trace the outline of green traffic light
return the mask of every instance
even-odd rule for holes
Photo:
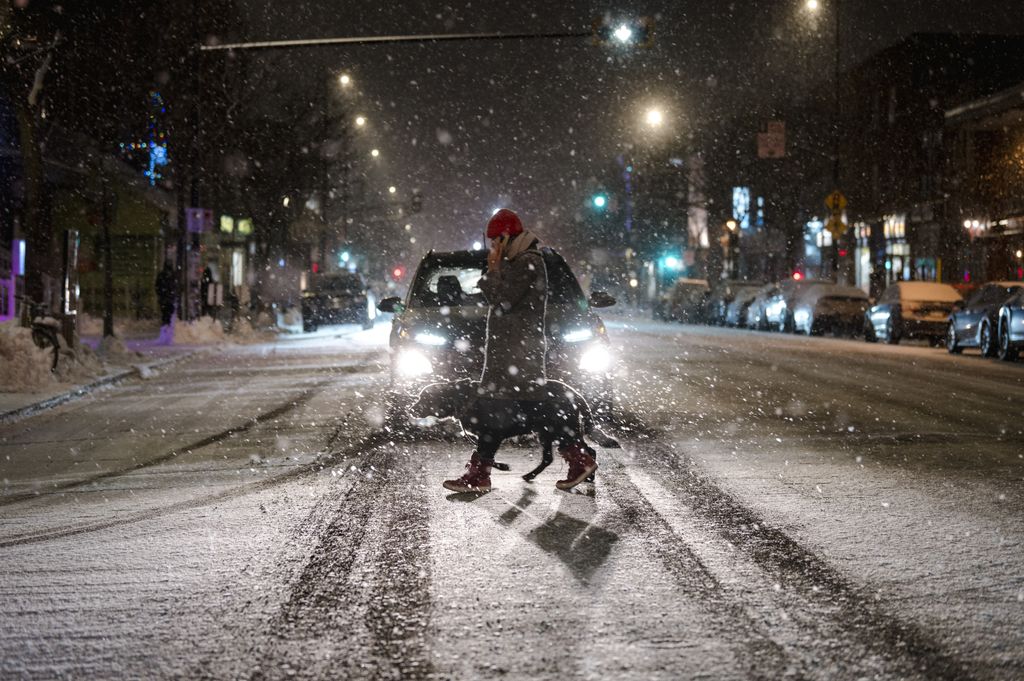
[[[599,194],[593,197],[592,201],[594,206],[599,209],[603,209],[607,204],[607,196]]]

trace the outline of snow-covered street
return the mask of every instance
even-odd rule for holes
[[[616,420],[604,428],[622,448],[598,448],[598,479],[567,494],[553,487],[564,466],[559,460],[530,484],[520,478],[540,457],[536,443],[507,444],[498,454],[513,470],[493,473],[494,491],[482,496],[450,495],[440,481],[460,472],[474,445],[448,427],[407,435],[382,428],[388,373],[387,324],[336,326],[266,342],[225,346],[0,428],[0,678],[638,679],[741,678],[1016,679],[1024,674],[1024,366],[916,345],[885,345],[613,318],[606,320],[618,356]]]

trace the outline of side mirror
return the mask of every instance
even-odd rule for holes
[[[610,307],[616,304],[616,299],[607,293],[602,291],[596,291],[591,294],[589,301],[590,305],[595,308],[601,308]]]
[[[401,313],[406,308],[399,297],[387,297],[380,301],[377,306],[377,309],[386,313]]]

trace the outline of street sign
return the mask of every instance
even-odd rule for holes
[[[846,232],[847,228],[846,223],[842,221],[841,216],[833,215],[826,224],[825,228],[833,235],[834,239],[838,239]]]
[[[847,198],[838,190],[834,190],[825,200],[825,206],[829,208],[833,215],[841,213],[847,207]]]

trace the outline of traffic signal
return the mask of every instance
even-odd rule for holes
[[[602,193],[597,193],[592,197],[591,201],[593,206],[597,209],[602,211],[607,208],[608,202],[608,198],[606,194]]]
[[[393,280],[399,281],[403,278],[405,273],[405,269],[403,265],[399,265],[394,267],[391,273]]]
[[[606,45],[649,47],[653,43],[654,21],[646,17],[636,20],[618,20],[607,17],[594,19],[593,26],[593,33],[596,43]]]
[[[412,194],[410,206],[413,213],[417,213],[421,212],[423,204],[423,196],[420,190],[414,190]]]

